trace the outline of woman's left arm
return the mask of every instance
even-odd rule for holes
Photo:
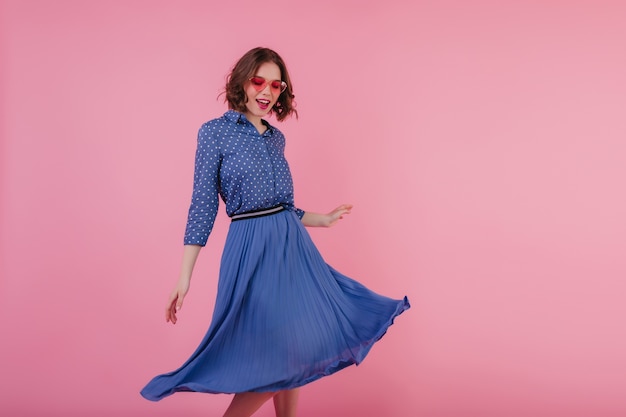
[[[350,214],[351,210],[353,206],[350,204],[344,204],[325,214],[308,212],[309,211],[305,212],[301,220],[304,225],[308,227],[330,227],[334,225],[338,220],[342,219],[345,214]]]

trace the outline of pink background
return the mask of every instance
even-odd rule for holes
[[[286,134],[299,207],[325,212],[343,201],[355,204],[354,212],[335,229],[310,231],[329,263],[375,290],[398,298],[407,293],[414,307],[399,318],[363,364],[307,386],[301,400],[301,416],[622,416],[626,414],[625,254],[626,246],[626,6],[620,1],[330,1],[292,2],[126,1],[7,1],[1,2],[1,192],[0,414],[15,416],[151,415],[220,416],[230,397],[180,393],[156,404],[143,400],[137,392],[154,375],[180,366],[205,332],[212,312],[218,262],[228,222],[222,209],[216,228],[201,256],[179,325],[165,325],[162,308],[178,274],[184,224],[190,196],[196,133],[200,124],[226,110],[217,96],[230,66],[248,49],[260,45],[272,47],[284,56],[292,75],[300,118],[279,125]],[[273,415],[268,403],[258,416]]]

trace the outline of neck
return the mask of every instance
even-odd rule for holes
[[[264,132],[266,130],[266,126],[262,123],[262,118],[258,116],[252,115],[248,113],[245,114],[245,115],[248,121],[252,123],[260,133]]]

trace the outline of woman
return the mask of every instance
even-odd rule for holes
[[[312,242],[304,227],[330,227],[351,211],[352,206],[345,204],[326,214],[306,212],[294,207],[292,178],[284,155],[285,139],[281,132],[262,118],[273,112],[279,122],[294,113],[292,84],[283,60],[278,54],[268,48],[255,48],[246,53],[236,64],[228,78],[225,92],[229,110],[221,117],[207,122],[200,128],[195,162],[194,185],[184,242],[185,246],[179,280],[168,301],[165,314],[166,321],[174,323],[188,291],[193,268],[200,250],[206,243],[217,213],[219,194],[226,205],[226,211],[232,220],[221,261],[217,297],[211,325],[197,350],[178,370],[154,378],[141,392],[145,398],[155,401],[179,391],[236,394],[224,416],[250,416],[268,399],[273,398],[277,417],[295,416],[299,387],[352,364],[360,363],[373,345],[385,332],[395,317],[409,307],[408,299],[393,300],[374,293],[326,264]]]

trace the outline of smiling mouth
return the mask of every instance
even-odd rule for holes
[[[256,100],[259,105],[261,109],[266,110],[270,103],[270,100],[262,99],[258,99]]]

